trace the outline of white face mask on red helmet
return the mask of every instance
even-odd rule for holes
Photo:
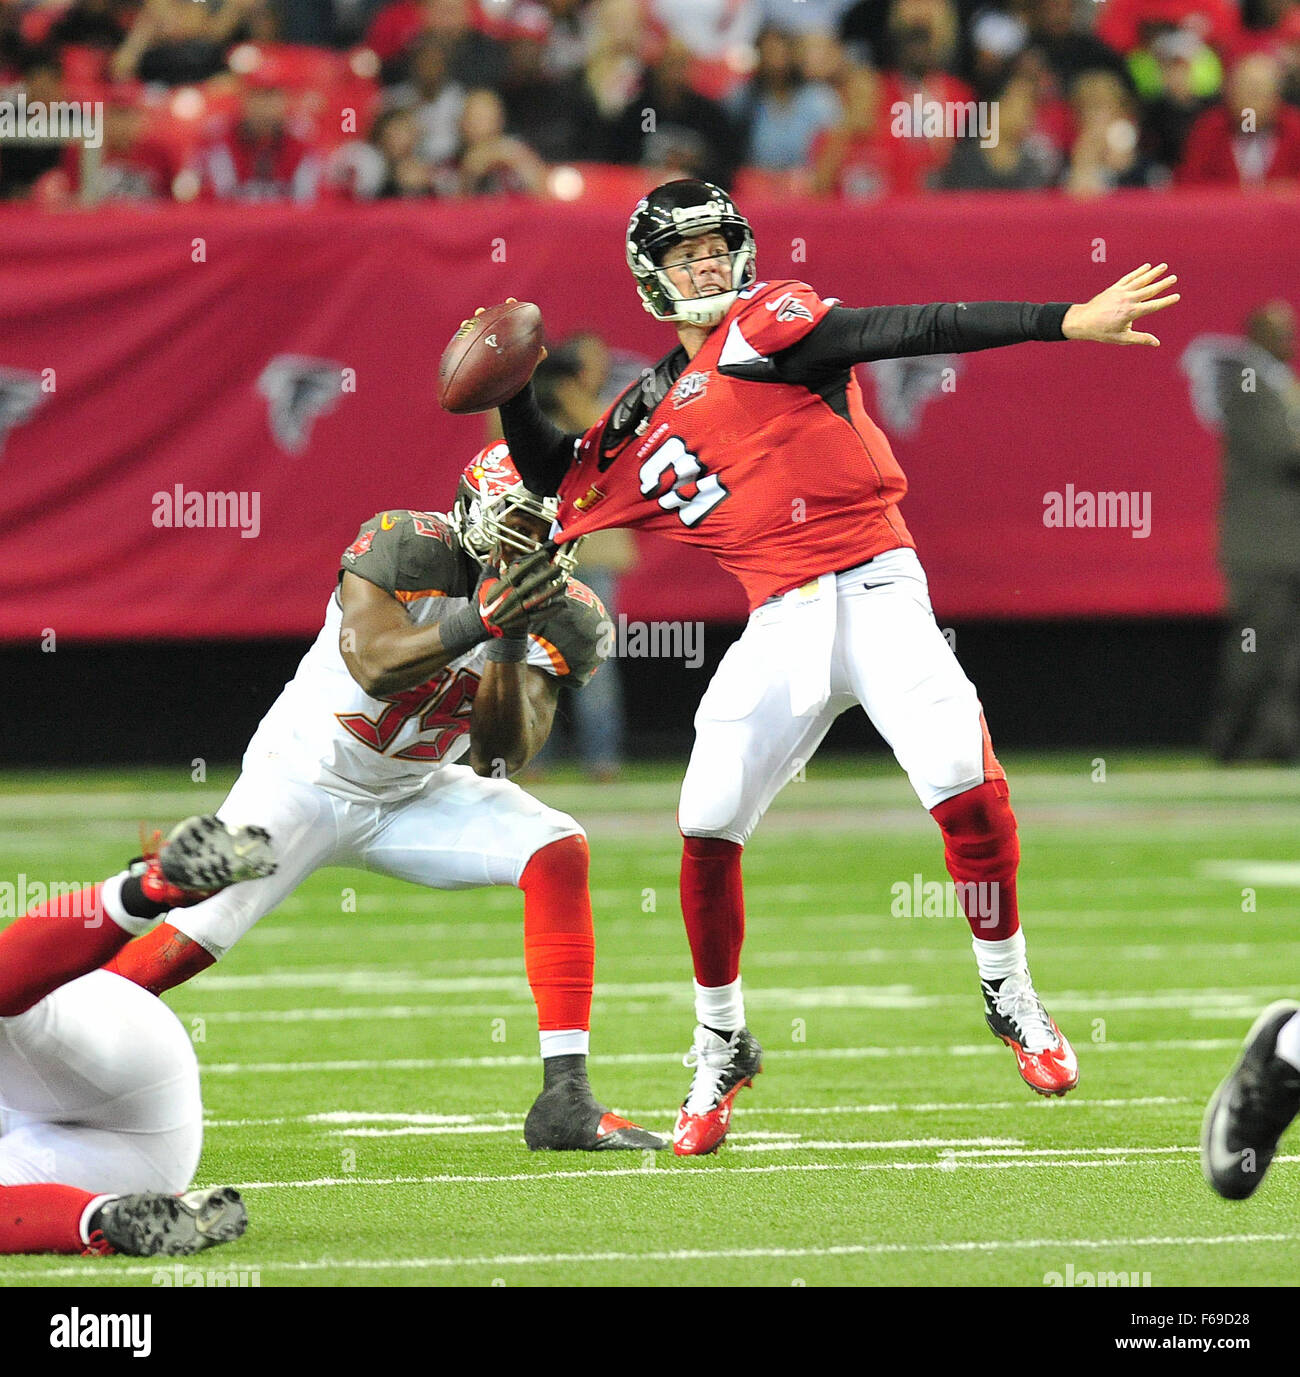
[[[553,532],[558,519],[558,498],[542,498],[525,487],[503,440],[483,448],[463,470],[449,520],[465,552],[478,564],[487,566],[496,554],[511,559],[540,550],[544,542],[506,525],[505,518],[513,511],[522,511],[542,521]],[[558,551],[553,562],[571,574],[576,564],[581,539],[565,543]]]

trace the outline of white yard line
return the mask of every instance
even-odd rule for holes
[[[1114,1108],[1140,1106],[1173,1106],[1193,1103],[1192,1097],[1149,1097],[1090,1099],[1073,1095],[1063,1098],[1028,1097],[1018,1100],[935,1103],[866,1103],[858,1105],[813,1106],[758,1106],[737,1108],[733,1122],[741,1123],[753,1117],[765,1119],[771,1116],[815,1117],[948,1112],[1001,1112],[1026,1108],[1058,1113],[1065,1108]],[[511,1129],[520,1129],[523,1125],[516,1111],[496,1111],[474,1114],[443,1114],[424,1112],[363,1111],[341,1110],[294,1116],[205,1120],[205,1128],[239,1128],[304,1124],[378,1124],[462,1126],[467,1131],[486,1120],[511,1120]],[[671,1107],[660,1105],[648,1108],[622,1110],[627,1116],[640,1120],[670,1112]],[[481,1131],[494,1131],[496,1125],[489,1125]]]
[[[207,1023],[224,1025],[403,1020],[417,1018],[438,1019],[530,1014],[534,1007],[521,977],[515,999],[495,1004],[427,1004],[320,1006],[272,1010],[186,1011],[185,1017],[203,1017]],[[1281,984],[1247,989],[1212,988],[1132,995],[1065,991],[1050,995],[1053,1010],[1090,1013],[1178,1010],[1196,1018],[1253,1016],[1259,1009],[1291,988]],[[754,1010],[835,1008],[899,1011],[965,1007],[971,1003],[972,995],[927,995],[912,993],[912,987],[829,986],[764,988],[760,984],[747,991]],[[685,1006],[691,1004],[691,990],[679,983],[611,984],[599,986],[595,1003],[607,1013],[618,1011],[616,1001],[654,998]],[[478,992],[480,981],[467,981]]]
[[[943,1154],[945,1158],[965,1159],[1004,1157],[1014,1157],[1019,1160],[1035,1157],[1049,1157],[1070,1155],[1092,1157],[1183,1154],[1197,1153],[1200,1149],[1193,1146],[1030,1149],[1021,1140],[1004,1146],[1005,1140],[988,1139],[967,1141],[981,1146],[965,1147],[957,1139],[946,1144],[936,1139],[899,1140],[889,1143],[872,1140],[804,1139],[797,1135],[783,1139],[736,1144],[733,1149],[738,1152],[795,1151],[811,1150],[826,1151],[848,1151],[915,1148],[933,1145],[954,1149]]]
[[[902,1161],[859,1163],[789,1163],[755,1166],[720,1166],[703,1161],[698,1166],[676,1169],[672,1167],[658,1168],[653,1165],[654,1154],[649,1154],[651,1165],[621,1168],[596,1168],[503,1174],[447,1174],[369,1178],[351,1175],[310,1180],[267,1181],[236,1183],[237,1190],[282,1189],[321,1189],[330,1187],[461,1184],[478,1184],[504,1182],[541,1182],[635,1177],[678,1182],[712,1177],[715,1171],[739,1175],[837,1171],[842,1172],[905,1171],[1020,1170],[1062,1167],[1096,1168],[1182,1166],[1176,1159],[1132,1159],[1120,1157],[1073,1158],[1048,1160],[1019,1157],[1009,1160],[985,1161],[958,1160],[950,1156],[938,1161]],[[1274,1162],[1300,1162],[1300,1156],[1279,1156]]]
[[[460,1267],[504,1267],[639,1262],[682,1262],[764,1258],[783,1259],[881,1256],[917,1254],[977,1254],[1003,1251],[1070,1250],[1124,1250],[1140,1248],[1179,1248],[1289,1243],[1300,1240],[1299,1233],[1254,1233],[1207,1236],[1163,1236],[1112,1238],[978,1240],[929,1243],[877,1243],[781,1248],[686,1249],[643,1251],[597,1251],[578,1253],[503,1254],[469,1257],[444,1256],[421,1258],[329,1258],[287,1262],[240,1262],[240,1266],[256,1266],[264,1272],[317,1272],[337,1269],[374,1271],[454,1269]],[[99,1263],[36,1269],[5,1268],[5,1276],[30,1278],[117,1277],[124,1275],[152,1276],[161,1267],[170,1272],[172,1263],[162,1261],[114,1265]],[[200,1270],[201,1263],[186,1264]]]
[[[397,1071],[522,1067],[535,1065],[537,1058],[531,1054],[476,1057],[367,1059],[283,1062],[223,1062],[201,1063],[205,1075],[249,1074],[289,1074],[302,1072]],[[901,1057],[1006,1055],[1005,1048],[993,1041],[978,1044],[820,1048],[804,1048],[798,1051],[764,1051],[765,1059],[814,1061],[897,1058]],[[1240,1039],[1172,1039],[1086,1044],[1089,1054],[1124,1052],[1173,1051],[1221,1051],[1240,1047]],[[639,1065],[680,1065],[679,1052],[611,1054],[599,1057],[600,1064]]]

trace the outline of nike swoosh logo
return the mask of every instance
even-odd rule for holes
[[[397,523],[391,519],[388,513],[384,513],[381,519],[381,528],[386,531],[393,529]]]
[[[1225,1104],[1221,1101],[1217,1107],[1219,1111],[1215,1115],[1211,1127],[1210,1142],[1211,1158],[1222,1166],[1236,1166],[1240,1164],[1245,1154],[1245,1149],[1233,1151],[1228,1147],[1227,1136],[1228,1115]]]

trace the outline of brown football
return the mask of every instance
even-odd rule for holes
[[[444,409],[457,415],[489,411],[515,395],[528,382],[539,359],[543,344],[543,329],[540,309],[530,302],[514,301],[491,307],[464,323],[445,349],[440,363],[438,401]]]

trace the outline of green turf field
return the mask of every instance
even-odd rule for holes
[[[1021,901],[1035,983],[1080,1056],[1081,1086],[1063,1101],[1040,1100],[1018,1079],[1012,1054],[987,1033],[963,918],[890,916],[894,885],[946,880],[937,830],[889,761],[818,761],[781,796],[747,851],[749,1025],[767,1049],[765,1074],[741,1096],[728,1143],[714,1159],[674,1160],[670,1154],[532,1155],[522,1145],[521,1122],[539,1084],[534,1017],[522,968],[521,897],[513,890],[436,894],[352,870],[320,872],[216,968],[168,998],[197,1041],[209,1127],[199,1182],[238,1184],[252,1217],[245,1239],[194,1261],[273,1285],[1042,1284],[1048,1272],[1149,1274],[1153,1286],[1294,1283],[1300,1262],[1300,1129],[1252,1202],[1222,1203],[1202,1183],[1196,1151],[1202,1107],[1262,1005],[1300,990],[1300,771],[1211,771],[1196,761],[1109,754],[1099,781],[1092,757],[1006,758],[1022,834]],[[575,814],[591,833],[598,954],[591,1079],[609,1105],[667,1132],[690,1077],[680,1062],[692,1029],[689,960],[676,897],[675,771],[642,769],[624,784],[596,787],[562,777],[533,786],[540,797]],[[162,824],[219,803],[229,774],[197,786],[184,771],[80,777],[9,775],[0,780],[0,880],[96,880],[119,867],[136,845],[137,818]],[[153,1285],[155,1263],[124,1259],[0,1258],[0,1284]]]

